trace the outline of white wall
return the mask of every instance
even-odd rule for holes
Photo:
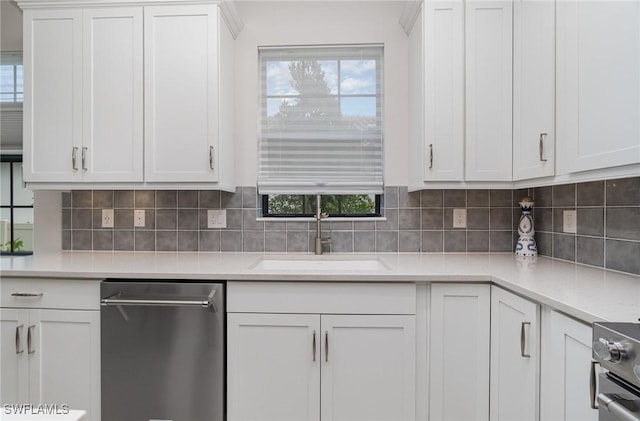
[[[22,12],[13,1],[5,0],[0,0],[0,51],[23,51],[22,44]]]
[[[258,80],[258,46],[298,45],[357,44],[369,43],[384,44],[385,156],[385,185],[408,185],[408,39],[398,22],[404,2],[397,1],[239,1],[237,7],[245,26],[236,40],[235,51],[236,85],[236,172],[237,184],[241,186],[256,185],[257,163]]]

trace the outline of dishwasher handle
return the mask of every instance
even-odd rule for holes
[[[144,299],[111,298],[119,296],[117,294],[101,299],[101,306],[132,306],[171,307],[194,306],[206,308],[213,312],[217,312],[217,308],[213,300],[216,291],[214,288],[205,300],[168,300]]]

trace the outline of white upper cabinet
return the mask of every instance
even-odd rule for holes
[[[113,6],[110,0],[91,2],[60,0],[56,9],[46,8],[37,0],[20,0],[20,5],[24,10],[25,127],[24,131],[25,179],[34,188],[113,188],[122,185],[156,187],[164,183],[180,183],[184,186],[212,186],[227,190],[235,190],[233,158],[233,38],[242,24],[234,17],[224,20],[219,2],[192,4],[158,5],[151,0],[144,2],[144,6]],[[233,33],[226,22],[233,24]]]
[[[466,12],[466,151],[466,181],[512,181],[512,1],[471,1],[465,2]]]
[[[219,23],[218,8],[214,5],[192,5],[188,6],[157,6],[145,8],[145,76],[146,112],[145,129],[146,141],[145,158],[146,180],[154,182],[179,181],[193,182],[204,181],[217,181],[219,174],[219,122],[218,101],[219,77],[218,73]]]
[[[640,1],[557,1],[557,128],[558,152],[558,173],[561,174],[640,163],[640,24]]]
[[[82,115],[82,9],[72,10],[25,10],[24,15],[23,35],[24,51],[24,138],[23,142],[24,154],[24,179],[28,182],[50,181],[65,182],[81,181]]]
[[[555,139],[554,119],[555,115],[555,1],[517,0],[513,4],[514,9],[513,40],[513,180],[521,180],[554,175]]]
[[[141,7],[85,9],[83,13],[83,116],[82,124],[84,164],[83,181],[107,182],[124,181],[131,182],[143,180],[143,94],[142,77],[143,67],[142,46],[143,24]]]
[[[30,182],[129,182],[142,181],[142,65],[142,7],[123,8],[40,10],[27,10],[24,15],[25,81],[25,181]]]
[[[410,35],[410,81],[412,87],[422,86],[423,89],[411,89],[409,93],[411,113],[410,128],[411,161],[410,165],[412,176],[411,184],[420,184],[424,181],[462,181],[464,177],[464,2],[460,1],[426,1]]]

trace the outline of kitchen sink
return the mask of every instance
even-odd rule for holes
[[[250,269],[261,271],[301,271],[305,272],[310,271],[314,272],[321,271],[372,271],[389,270],[389,267],[379,260],[375,259],[342,258],[328,257],[319,257],[317,258],[263,258],[253,265]]]

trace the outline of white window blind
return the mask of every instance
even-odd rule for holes
[[[261,115],[259,129],[259,162],[258,187],[260,194],[383,194],[383,154],[382,87],[383,51],[382,46],[362,46],[348,46],[272,48],[260,48],[259,53],[261,84]]]
[[[0,52],[0,150],[6,153],[20,153],[22,149],[23,125],[23,108],[24,84],[22,58],[22,52]]]

